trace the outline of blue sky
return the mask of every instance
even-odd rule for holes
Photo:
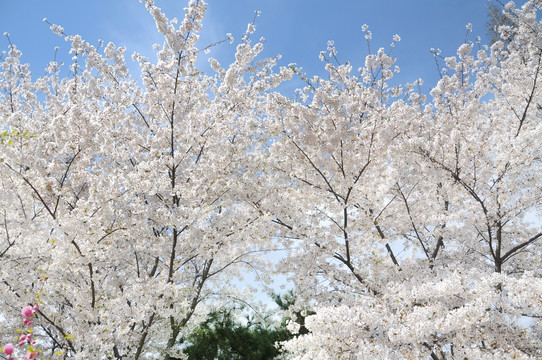
[[[425,81],[424,87],[426,91],[437,82],[438,76],[430,48],[440,48],[445,56],[454,55],[457,48],[465,38],[467,23],[473,23],[473,31],[468,40],[475,40],[476,36],[486,37],[487,0],[345,0],[341,1],[309,0],[208,0],[208,11],[202,34],[202,46],[223,39],[228,32],[239,39],[258,9],[262,12],[256,23],[257,29],[256,35],[265,37],[265,56],[272,56],[279,53],[283,56],[281,64],[298,63],[309,75],[322,73],[323,65],[318,59],[319,52],[326,49],[327,40],[334,40],[339,53],[339,60],[350,61],[356,69],[362,63],[367,51],[367,45],[360,28],[364,24],[368,24],[373,34],[372,49],[389,46],[395,33],[403,39],[393,52],[401,69],[400,82],[411,82],[420,77]],[[128,47],[127,54],[137,51],[152,56],[152,44],[162,42],[151,17],[138,0],[93,0],[85,1],[63,0],[0,0],[0,34],[7,32],[11,34],[11,40],[23,53],[23,61],[30,63],[34,74],[40,75],[48,62],[54,57],[54,46],[63,46],[58,54],[65,54],[68,48],[62,39],[52,34],[42,19],[46,16],[50,22],[62,25],[68,34],[79,34],[92,43],[97,44],[98,39]],[[188,0],[156,0],[156,5],[162,8],[169,17],[181,17]],[[233,58],[234,46],[225,44],[213,49],[211,55],[219,58],[223,64]],[[7,39],[0,38],[0,49],[8,49]]]

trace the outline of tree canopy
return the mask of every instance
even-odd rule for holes
[[[53,60],[42,77],[33,77],[15,44],[11,44],[0,62],[0,300],[0,340],[8,357],[27,346],[39,347],[42,357],[73,359],[170,359],[182,357],[181,339],[208,343],[208,349],[191,347],[197,356],[265,357],[272,351],[261,326],[237,326],[230,312],[216,312],[206,319],[208,307],[235,301],[250,303],[255,289],[241,290],[238,285],[250,271],[258,280],[258,286],[272,286],[274,276],[285,276],[294,287],[296,302],[289,305],[291,339],[276,331],[283,357],[291,359],[536,359],[542,357],[542,244],[542,81],[542,26],[537,17],[541,1],[529,0],[521,8],[510,2],[504,7],[507,25],[498,27],[494,43],[465,42],[454,56],[439,59],[440,80],[427,94],[419,91],[420,82],[395,85],[396,61],[389,48],[369,53],[360,69],[338,61],[333,42],[320,55],[327,75],[311,76],[294,65],[280,66],[279,57],[260,59],[264,44],[256,39],[254,22],[236,46],[234,62],[226,66],[209,57],[213,73],[203,73],[197,63],[206,53],[198,41],[207,4],[201,0],[190,0],[183,20],[170,19],[150,0],[145,5],[164,39],[152,60],[135,53],[140,79],[128,67],[124,49],[111,43],[96,45],[51,23],[51,30],[71,43],[72,62],[67,70]],[[290,98],[276,88],[297,76],[306,84]],[[21,307],[27,334],[20,340]],[[273,263],[268,255],[279,253],[281,258]],[[371,31],[364,25],[365,38],[371,41]],[[218,347],[228,338],[230,347]],[[395,35],[391,49],[401,40]],[[27,357],[38,356],[33,347]]]
[[[284,328],[275,328],[259,323],[254,324],[249,322],[245,324],[236,321],[230,311],[222,310],[211,313],[206,320],[198,325],[193,332],[186,337],[183,352],[188,355],[188,359],[215,360],[245,359],[260,360],[272,359],[280,354],[279,348],[275,347],[277,342],[288,340],[292,335]]]

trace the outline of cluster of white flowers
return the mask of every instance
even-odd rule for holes
[[[397,359],[418,358],[535,359],[541,357],[542,309],[542,230],[540,218],[542,191],[542,124],[540,120],[542,55],[538,35],[542,29],[535,16],[542,3],[532,0],[520,9],[507,5],[516,26],[502,31],[510,35],[509,42],[499,41],[474,53],[473,43],[460,46],[455,57],[446,58],[442,78],[427,97],[419,91],[422,81],[390,87],[389,81],[399,69],[394,58],[384,48],[368,55],[357,73],[349,63],[339,65],[333,41],[321,55],[328,76],[307,77],[296,64],[276,69],[279,57],[257,61],[263,49],[263,40],[253,42],[254,24],[249,24],[230,66],[209,58],[214,75],[203,74],[195,65],[202,52],[195,47],[207,4],[191,0],[182,21],[171,20],[150,0],[144,2],[166,42],[156,46],[155,61],[133,54],[141,69],[142,86],[133,80],[125,61],[125,49],[110,43],[96,48],[77,36],[65,36],[72,46],[72,72],[64,78],[57,62],[50,63],[46,76],[33,80],[28,65],[20,63],[21,53],[13,44],[2,60],[0,78],[0,261],[1,341],[9,342],[21,305],[34,304],[38,294],[40,309],[32,319],[45,356],[81,359],[166,358],[179,355],[177,343],[205,314],[204,303],[236,298],[250,301],[251,290],[239,291],[234,283],[252,270],[263,283],[278,275],[289,277],[298,298],[291,314],[303,314],[308,332],[283,344],[284,356],[294,359]],[[286,98],[274,89],[297,73],[308,85],[296,91],[302,100]],[[278,247],[288,253],[273,270],[263,254]],[[51,25],[52,32],[65,37],[62,27]],[[368,41],[373,37],[366,24],[362,28]],[[289,330],[299,331],[299,323],[290,322]],[[401,40],[395,34],[392,46]]]
[[[54,24],[50,23],[47,18],[44,18],[42,21],[50,25],[50,29],[54,34],[58,36],[62,36],[66,34],[64,34],[64,30],[61,26]]]

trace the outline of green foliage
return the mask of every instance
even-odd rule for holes
[[[5,129],[7,130],[0,131],[0,144],[3,145],[12,146],[13,144],[13,139],[16,138],[26,139],[33,138],[37,137],[37,135],[30,134],[28,131],[21,132],[15,129],[16,130],[9,130]],[[6,159],[0,156],[0,163],[3,163]]]
[[[296,336],[286,329],[286,325],[292,318],[284,316],[280,326],[277,328],[260,323],[247,318],[245,323],[235,319],[232,310],[218,310],[210,314],[205,321],[183,340],[184,346],[183,352],[187,355],[189,360],[232,360],[239,359],[260,360],[273,359],[280,354],[280,349],[276,346],[278,342],[289,340]],[[296,299],[292,291],[284,295],[273,294],[272,297],[281,311],[285,312],[294,307]],[[309,332],[305,325],[305,317],[316,313],[309,310],[292,311],[294,321],[300,325],[299,334],[303,335]]]
[[[7,143],[8,146],[11,146],[13,142],[12,138],[15,137],[24,138],[22,139],[27,139],[36,137],[36,135],[29,134],[27,130],[23,132],[22,133],[15,129],[16,130],[5,130],[1,132],[0,133],[0,143],[2,144]]]
[[[246,324],[242,324],[233,317],[231,311],[221,310],[210,314],[207,319],[196,328],[194,332],[187,336],[184,340],[185,344],[189,344],[183,350],[190,360],[229,360],[242,359],[259,360],[272,359],[281,353],[279,349],[274,346],[276,342],[288,340],[292,337],[289,331],[283,326],[277,329],[257,323],[253,325],[250,321]]]

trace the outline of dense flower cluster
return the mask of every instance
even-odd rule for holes
[[[41,279],[39,295],[41,308],[25,306],[21,313],[28,332],[19,336],[17,346],[27,346],[27,359],[36,359],[35,336],[44,356],[80,359],[170,359],[179,356],[179,342],[205,315],[205,304],[250,299],[254,289],[239,290],[237,286],[249,272],[265,285],[277,274],[290,278],[298,300],[291,314],[300,314],[310,306],[304,329],[310,331],[281,345],[290,359],[534,359],[542,357],[542,269],[539,264],[542,251],[542,121],[542,27],[536,16],[542,4],[534,0],[517,9],[512,2],[504,9],[515,25],[501,28],[502,40],[488,46],[466,42],[454,56],[443,59],[441,79],[428,95],[417,91],[423,82],[391,86],[398,68],[390,50],[371,51],[360,68],[337,62],[334,42],[320,56],[328,76],[306,76],[294,65],[276,68],[279,58],[260,59],[264,40],[254,40],[255,24],[250,24],[236,49],[234,61],[227,66],[209,58],[214,75],[205,74],[195,65],[203,52],[196,45],[207,5],[201,0],[190,0],[183,20],[170,19],[150,0],[143,1],[164,39],[152,61],[134,53],[141,70],[141,83],[133,79],[125,59],[125,49],[111,44],[95,46],[51,23],[51,29],[70,43],[73,60],[66,77],[59,63],[50,62],[45,76],[34,79],[16,46],[11,44],[0,65],[0,259],[1,340],[5,356],[12,357],[16,350],[9,335],[17,328],[20,304],[35,303],[35,278]],[[293,100],[275,89],[295,75],[307,82]],[[281,260],[274,267],[267,254],[280,249]],[[361,27],[368,42],[373,38],[368,26]],[[396,34],[391,47],[401,40]]]
[[[21,313],[23,317],[23,324],[28,327],[25,334],[23,330],[20,330],[21,335],[18,338],[18,346],[21,347],[27,346],[25,350],[25,360],[31,360],[36,359],[40,352],[33,348],[36,343],[33,336],[33,329],[29,327],[32,326],[32,322],[31,318],[34,316],[36,311],[40,309],[38,305],[33,306],[26,306],[22,308]],[[9,360],[13,360],[16,359],[12,356],[15,354],[16,347],[11,343],[7,343],[0,351],[7,355]],[[16,360],[23,360],[23,358],[19,358]]]

